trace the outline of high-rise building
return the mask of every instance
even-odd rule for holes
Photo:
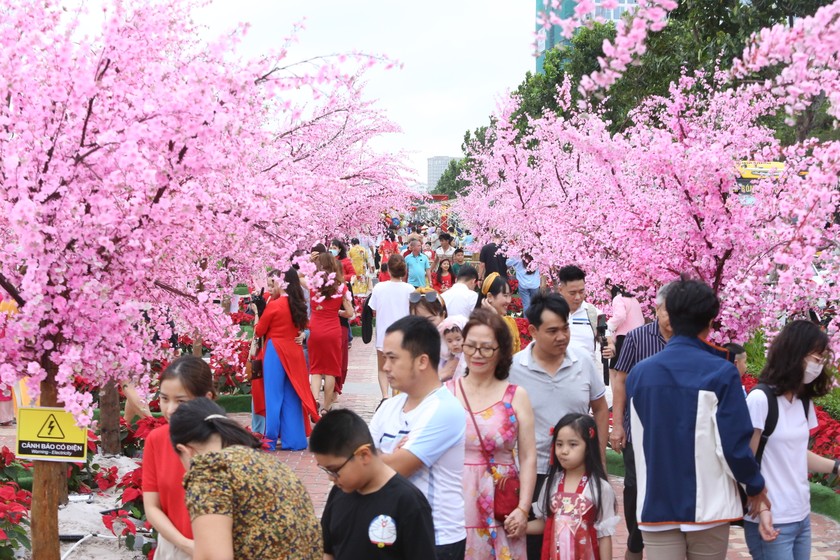
[[[545,53],[550,49],[567,44],[569,42],[562,34],[560,27],[556,25],[545,31],[545,39],[539,41],[537,50],[536,69],[537,73],[543,73],[544,67]],[[636,0],[617,0],[617,7],[612,9],[606,9],[601,6],[603,0],[595,0],[595,12],[590,17],[600,17],[607,21],[618,21],[628,11],[632,10],[636,5]],[[565,20],[573,15],[577,0],[563,0],[557,15]],[[546,3],[550,4],[550,0],[536,0],[536,13],[537,17],[546,10]],[[537,23],[537,31],[540,32],[540,25]]]
[[[429,191],[431,191],[435,189],[439,180],[449,165],[450,162],[459,159],[458,157],[442,156],[435,156],[427,159],[427,183]]]

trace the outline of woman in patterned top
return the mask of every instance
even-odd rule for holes
[[[170,436],[175,449],[188,471],[184,479],[187,507],[190,514],[195,544],[194,560],[265,559],[281,559],[322,560],[323,554],[320,526],[314,514],[312,502],[303,484],[289,468],[274,457],[260,450],[261,442],[235,422],[224,415],[224,410],[208,399],[200,398],[180,405],[170,420]]]

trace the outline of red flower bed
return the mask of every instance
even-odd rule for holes
[[[511,293],[515,293],[518,291],[519,281],[514,278],[508,278],[508,283]]]
[[[515,320],[518,330],[520,338],[520,348],[524,349],[532,340],[532,338],[528,330],[529,324],[530,324],[526,318],[522,317],[516,317]]]

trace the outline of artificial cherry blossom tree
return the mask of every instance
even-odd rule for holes
[[[592,299],[606,300],[605,278],[651,294],[658,285],[686,272],[711,284],[724,302],[716,341],[744,340],[759,326],[774,330],[789,316],[837,304],[840,294],[833,280],[840,271],[840,255],[837,249],[838,143],[812,140],[782,149],[761,120],[785,107],[793,115],[822,96],[837,100],[835,26],[825,24],[834,21],[833,6],[787,30],[780,28],[764,32],[755,46],[747,50],[737,77],[747,77],[770,64],[792,63],[768,84],[736,81],[729,75],[682,77],[666,97],[649,99],[632,114],[634,124],[624,133],[612,135],[595,107],[571,107],[568,82],[557,93],[566,118],[550,113],[531,121],[524,135],[509,123],[519,101],[514,97],[502,102],[486,143],[473,145],[471,156],[474,161],[468,194],[456,207],[466,224],[486,236],[494,228],[508,241],[507,252],[528,251],[543,271],[575,262],[588,271]],[[787,170],[780,178],[757,183],[751,196],[738,195],[737,166],[740,160],[772,161],[785,160]],[[829,328],[838,341],[836,319]],[[815,268],[821,270],[823,279],[815,278]]]
[[[75,390],[73,376],[81,373],[100,382],[130,379],[147,382],[146,362],[160,353],[153,336],[169,337],[171,319],[179,330],[199,332],[220,353],[230,346],[237,332],[218,303],[240,279],[257,276],[268,266],[286,266],[295,251],[306,247],[327,230],[360,228],[378,219],[380,211],[407,202],[411,194],[403,187],[401,159],[370,149],[371,138],[397,130],[362,96],[360,72],[374,60],[359,56],[317,60],[291,70],[286,45],[260,58],[242,59],[235,52],[244,29],[207,42],[190,17],[198,2],[128,0],[109,3],[100,30],[88,36],[80,25],[93,17],[47,2],[17,0],[0,7],[0,184],[0,293],[18,302],[19,314],[0,318],[0,382],[9,385],[23,379],[45,406],[63,405],[83,426],[90,420],[92,396]],[[63,472],[59,463],[36,462],[32,522],[35,558],[58,559],[57,502]]]

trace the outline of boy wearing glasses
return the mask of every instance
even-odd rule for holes
[[[326,413],[312,430],[309,447],[318,465],[335,484],[330,493],[321,520],[324,545],[325,559],[398,559],[425,560],[435,557],[435,542],[431,508],[423,493],[409,481],[383,462],[375,447],[367,425],[359,416],[346,408]]]

